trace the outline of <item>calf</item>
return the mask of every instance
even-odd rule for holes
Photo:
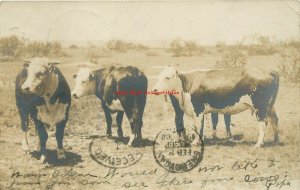
[[[46,160],[46,144],[48,137],[46,127],[56,128],[57,152],[58,159],[65,159],[65,154],[63,148],[63,144],[64,130],[68,119],[71,100],[70,89],[64,77],[60,71],[56,66],[57,62],[52,62],[46,58],[35,58],[25,63],[23,69],[18,74],[16,78],[15,92],[17,108],[18,108],[21,120],[21,125],[23,133],[22,148],[25,151],[29,151],[28,141],[27,137],[29,116],[33,121],[39,137],[39,150],[41,154],[40,161],[45,164]]]
[[[180,109],[186,114],[192,117],[194,121],[195,130],[197,130],[197,125],[201,122],[201,127],[200,136],[203,136],[204,114],[210,113],[235,114],[250,108],[255,110],[256,117],[259,123],[259,136],[255,147],[262,147],[265,133],[265,128],[268,122],[272,126],[274,133],[274,141],[276,144],[279,140],[278,135],[278,118],[276,114],[274,106],[279,86],[279,78],[278,73],[274,71],[267,73],[260,71],[250,72],[252,71],[238,70],[223,70],[199,71],[183,74],[178,72],[173,68],[169,66],[164,69],[160,74],[157,82],[154,87],[154,91],[177,91],[182,92],[174,95],[179,104]],[[195,139],[194,143],[198,143],[200,139]]]
[[[72,97],[77,98],[87,95],[96,95],[101,100],[101,104],[105,114],[107,126],[107,136],[111,136],[111,130],[112,118],[111,113],[117,112],[116,120],[118,129],[118,137],[123,139],[122,123],[124,112],[129,120],[131,128],[131,135],[128,144],[130,147],[135,137],[139,141],[143,140],[141,130],[143,123],[142,119],[146,102],[146,94],[148,83],[146,76],[138,68],[130,66],[125,67],[118,67],[120,68],[113,67],[100,69],[95,71],[85,68],[81,68],[74,76],[76,83],[75,88],[72,92]],[[136,95],[130,94],[130,91],[137,93]]]

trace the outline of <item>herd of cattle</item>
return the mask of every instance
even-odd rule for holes
[[[34,58],[30,61],[25,62],[23,68],[16,77],[16,102],[20,115],[23,134],[22,145],[22,150],[29,151],[27,136],[29,117],[33,120],[39,139],[40,162],[46,163],[46,144],[48,137],[47,128],[56,128],[57,152],[58,159],[64,159],[65,155],[63,147],[64,130],[69,116],[71,97],[76,98],[93,94],[99,98],[106,118],[107,128],[107,136],[111,136],[112,113],[116,113],[117,133],[119,138],[123,138],[122,123],[124,112],[130,123],[131,133],[128,145],[132,145],[134,139],[140,143],[142,138],[143,115],[146,103],[147,93],[143,93],[137,96],[117,94],[118,91],[128,91],[132,90],[146,92],[148,88],[148,80],[144,73],[134,66],[102,68],[94,71],[82,67],[74,76],[76,84],[72,93],[64,76],[56,66],[57,62],[52,62],[46,58]],[[244,70],[221,70],[195,71],[188,73],[180,73],[168,65],[159,75],[156,83],[153,88],[153,92],[170,91],[177,91],[181,93],[169,95],[175,114],[175,121],[176,129],[179,135],[185,137],[185,131],[183,119],[184,113],[192,118],[195,131],[199,131],[200,135],[192,143],[198,145],[203,134],[204,122],[204,115],[210,113],[212,118],[214,137],[219,113],[224,115],[228,139],[231,138],[230,125],[231,114],[236,114],[249,109],[256,115],[259,126],[259,136],[255,147],[262,147],[267,124],[271,125],[274,131],[274,140],[276,144],[279,140],[278,135],[278,119],[274,107],[279,85],[278,73],[272,71],[268,73],[262,72],[252,72]]]

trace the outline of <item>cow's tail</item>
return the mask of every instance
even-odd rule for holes
[[[274,71],[272,71],[269,73],[272,78],[273,78],[272,83],[271,89],[272,93],[271,97],[269,101],[268,111],[271,111],[271,108],[272,110],[275,103],[278,92],[279,86],[279,76],[278,72]]]

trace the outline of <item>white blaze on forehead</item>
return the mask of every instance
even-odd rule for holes
[[[172,67],[168,66],[166,67],[165,67],[161,73],[159,75],[159,79],[162,79],[169,78],[175,75],[176,74],[176,70]]]
[[[84,96],[87,95],[91,95],[94,93],[95,89],[95,81],[90,81],[90,77],[92,73],[92,70],[88,68],[80,68],[78,72],[74,75],[76,75],[75,80],[75,87],[73,91],[72,90],[72,94],[77,96],[78,97]]]
[[[84,81],[88,80],[89,77],[92,72],[92,70],[88,68],[80,68],[77,74],[76,81]]]
[[[33,58],[30,63],[28,69],[28,75],[34,74],[38,72],[42,72],[46,71],[47,67],[48,67],[49,59],[45,58]]]
[[[169,66],[168,66],[163,69],[163,71],[159,74],[158,79],[158,80],[154,86],[154,90],[160,91],[171,90],[180,90],[181,86],[181,82],[179,78],[175,76],[177,76],[177,71],[173,68]]]

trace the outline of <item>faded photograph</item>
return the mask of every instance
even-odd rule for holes
[[[239,1],[212,0],[208,1],[96,1],[34,2],[0,2],[0,189],[44,189],[48,190],[71,189],[208,189],[295,190],[300,189],[300,164],[299,160],[300,132],[300,4],[297,0]]]

